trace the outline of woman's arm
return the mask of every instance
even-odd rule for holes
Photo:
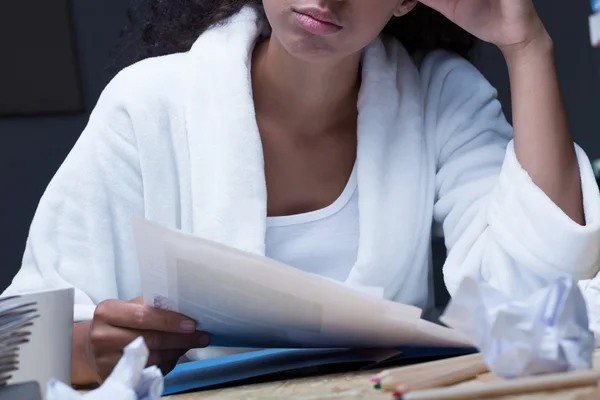
[[[435,157],[437,168],[434,219],[442,224],[447,248],[449,252],[444,268],[444,277],[451,295],[465,276],[485,281],[507,294],[519,298],[557,278],[567,275],[577,279],[588,279],[596,275],[600,266],[600,194],[590,162],[583,150],[569,141],[565,147],[574,149],[577,175],[573,180],[579,182],[581,202],[585,211],[586,224],[582,225],[574,221],[533,179],[518,159],[513,138],[513,130],[504,117],[494,89],[474,66],[458,56],[443,52],[429,54],[423,62],[421,71],[426,97],[426,129],[429,140],[435,141]],[[521,131],[521,138],[542,133],[537,125],[534,132]],[[564,148],[558,145],[555,150],[560,153]],[[550,157],[546,159],[550,164],[556,162]]]
[[[136,287],[136,281],[118,273],[117,267],[129,266],[132,278],[138,274],[130,225],[131,216],[143,215],[143,189],[136,142],[128,113],[123,104],[128,86],[128,79],[121,74],[104,90],[87,126],[72,150],[49,184],[39,204],[30,228],[21,268],[4,294],[15,295],[24,292],[58,287],[73,286],[75,291],[75,303],[73,312],[75,322],[73,335],[72,384],[87,384],[95,382],[97,378],[90,372],[87,347],[89,322],[98,303],[108,298],[118,298],[119,294],[118,280],[125,280],[130,287]]]
[[[580,172],[560,92],[555,66],[552,40],[545,30],[541,30],[538,36],[526,45],[504,48],[503,53],[507,62],[510,77],[513,109],[514,143],[516,156],[524,170],[528,173],[534,183],[559,207],[573,220],[582,225],[586,224],[583,208]]]
[[[502,51],[507,62],[510,75],[512,95],[515,153],[520,164],[539,188],[562,210],[574,221],[582,225],[586,223],[583,209],[581,184],[576,152],[572,142],[558,84],[553,56],[552,41],[538,15],[532,0],[420,0],[425,4],[435,9],[466,30],[482,40],[498,46]]]

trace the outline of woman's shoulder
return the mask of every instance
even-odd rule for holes
[[[470,140],[474,135],[493,132],[497,132],[497,138],[504,143],[508,142],[512,131],[503,114],[501,104],[497,98],[498,91],[484,76],[473,63],[461,56],[446,50],[436,50],[422,56],[420,61],[416,60],[419,68],[422,88],[424,112],[426,117],[431,123],[431,132],[439,139],[435,142],[439,147],[448,146]]]
[[[119,71],[111,80],[103,91],[98,102],[98,106],[107,105],[127,108],[133,110],[140,108],[146,109],[159,106],[163,107],[168,104],[180,102],[183,97],[182,94],[186,87],[188,68],[188,58],[187,53],[178,53],[169,55],[149,58],[135,63]]]
[[[451,76],[454,79],[458,79],[464,82],[468,81],[472,82],[486,80],[473,63],[469,60],[453,52],[447,50],[439,49],[425,53],[417,53],[413,56],[419,68],[421,75],[424,80],[440,79],[444,80]]]
[[[384,35],[383,40],[387,53],[395,52],[399,63],[403,63],[407,58],[411,60],[417,70],[422,89],[426,95],[446,93],[451,95],[457,91],[464,92],[475,92],[480,90],[487,91],[496,91],[489,82],[470,60],[454,52],[444,49],[439,49],[428,51],[417,51],[411,52],[395,37]]]
[[[471,61],[457,54],[450,51],[440,49],[429,52],[425,54],[421,53],[414,54],[413,58],[420,72],[421,80],[427,92],[435,91],[440,94],[445,93],[451,96],[457,92],[469,92],[474,93],[482,90],[486,92],[491,91],[495,93],[495,89]]]

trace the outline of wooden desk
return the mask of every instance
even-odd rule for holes
[[[294,400],[337,400],[341,399],[356,400],[392,400],[392,394],[374,390],[368,379],[377,371],[369,372],[356,372],[259,384],[204,391],[165,397],[170,400],[203,400],[207,399],[240,400],[273,400],[277,399]],[[505,397],[501,399],[522,400],[600,400],[600,391],[589,388],[549,393],[542,393],[533,395]],[[486,381],[498,379],[488,374],[479,377],[476,381],[463,383],[467,385],[480,384]],[[595,369],[600,371],[600,348],[596,353],[594,359]]]

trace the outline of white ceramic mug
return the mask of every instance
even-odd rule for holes
[[[7,384],[37,381],[44,397],[47,382],[53,378],[70,385],[73,324],[74,288],[68,288],[58,289],[19,294],[20,298],[24,303],[35,302],[39,317],[33,321],[33,326],[26,328],[31,332],[30,341],[20,346],[19,354],[19,370],[11,373],[12,377]]]

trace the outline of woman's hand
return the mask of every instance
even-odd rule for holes
[[[424,4],[436,10],[441,13],[453,22],[480,39],[498,46],[503,51],[509,51],[522,49],[542,37],[546,37],[547,33],[538,15],[532,0],[419,0]]]
[[[209,344],[210,339],[207,333],[195,331],[196,323],[192,320],[177,313],[144,306],[141,297],[128,302],[116,300],[108,300],[99,304],[96,309],[93,320],[79,325],[74,329],[73,384],[83,385],[105,380],[121,357],[123,348],[139,336],[143,336],[150,351],[148,365],[157,365],[165,374],[174,368],[179,358],[185,354],[189,349],[205,347]]]

